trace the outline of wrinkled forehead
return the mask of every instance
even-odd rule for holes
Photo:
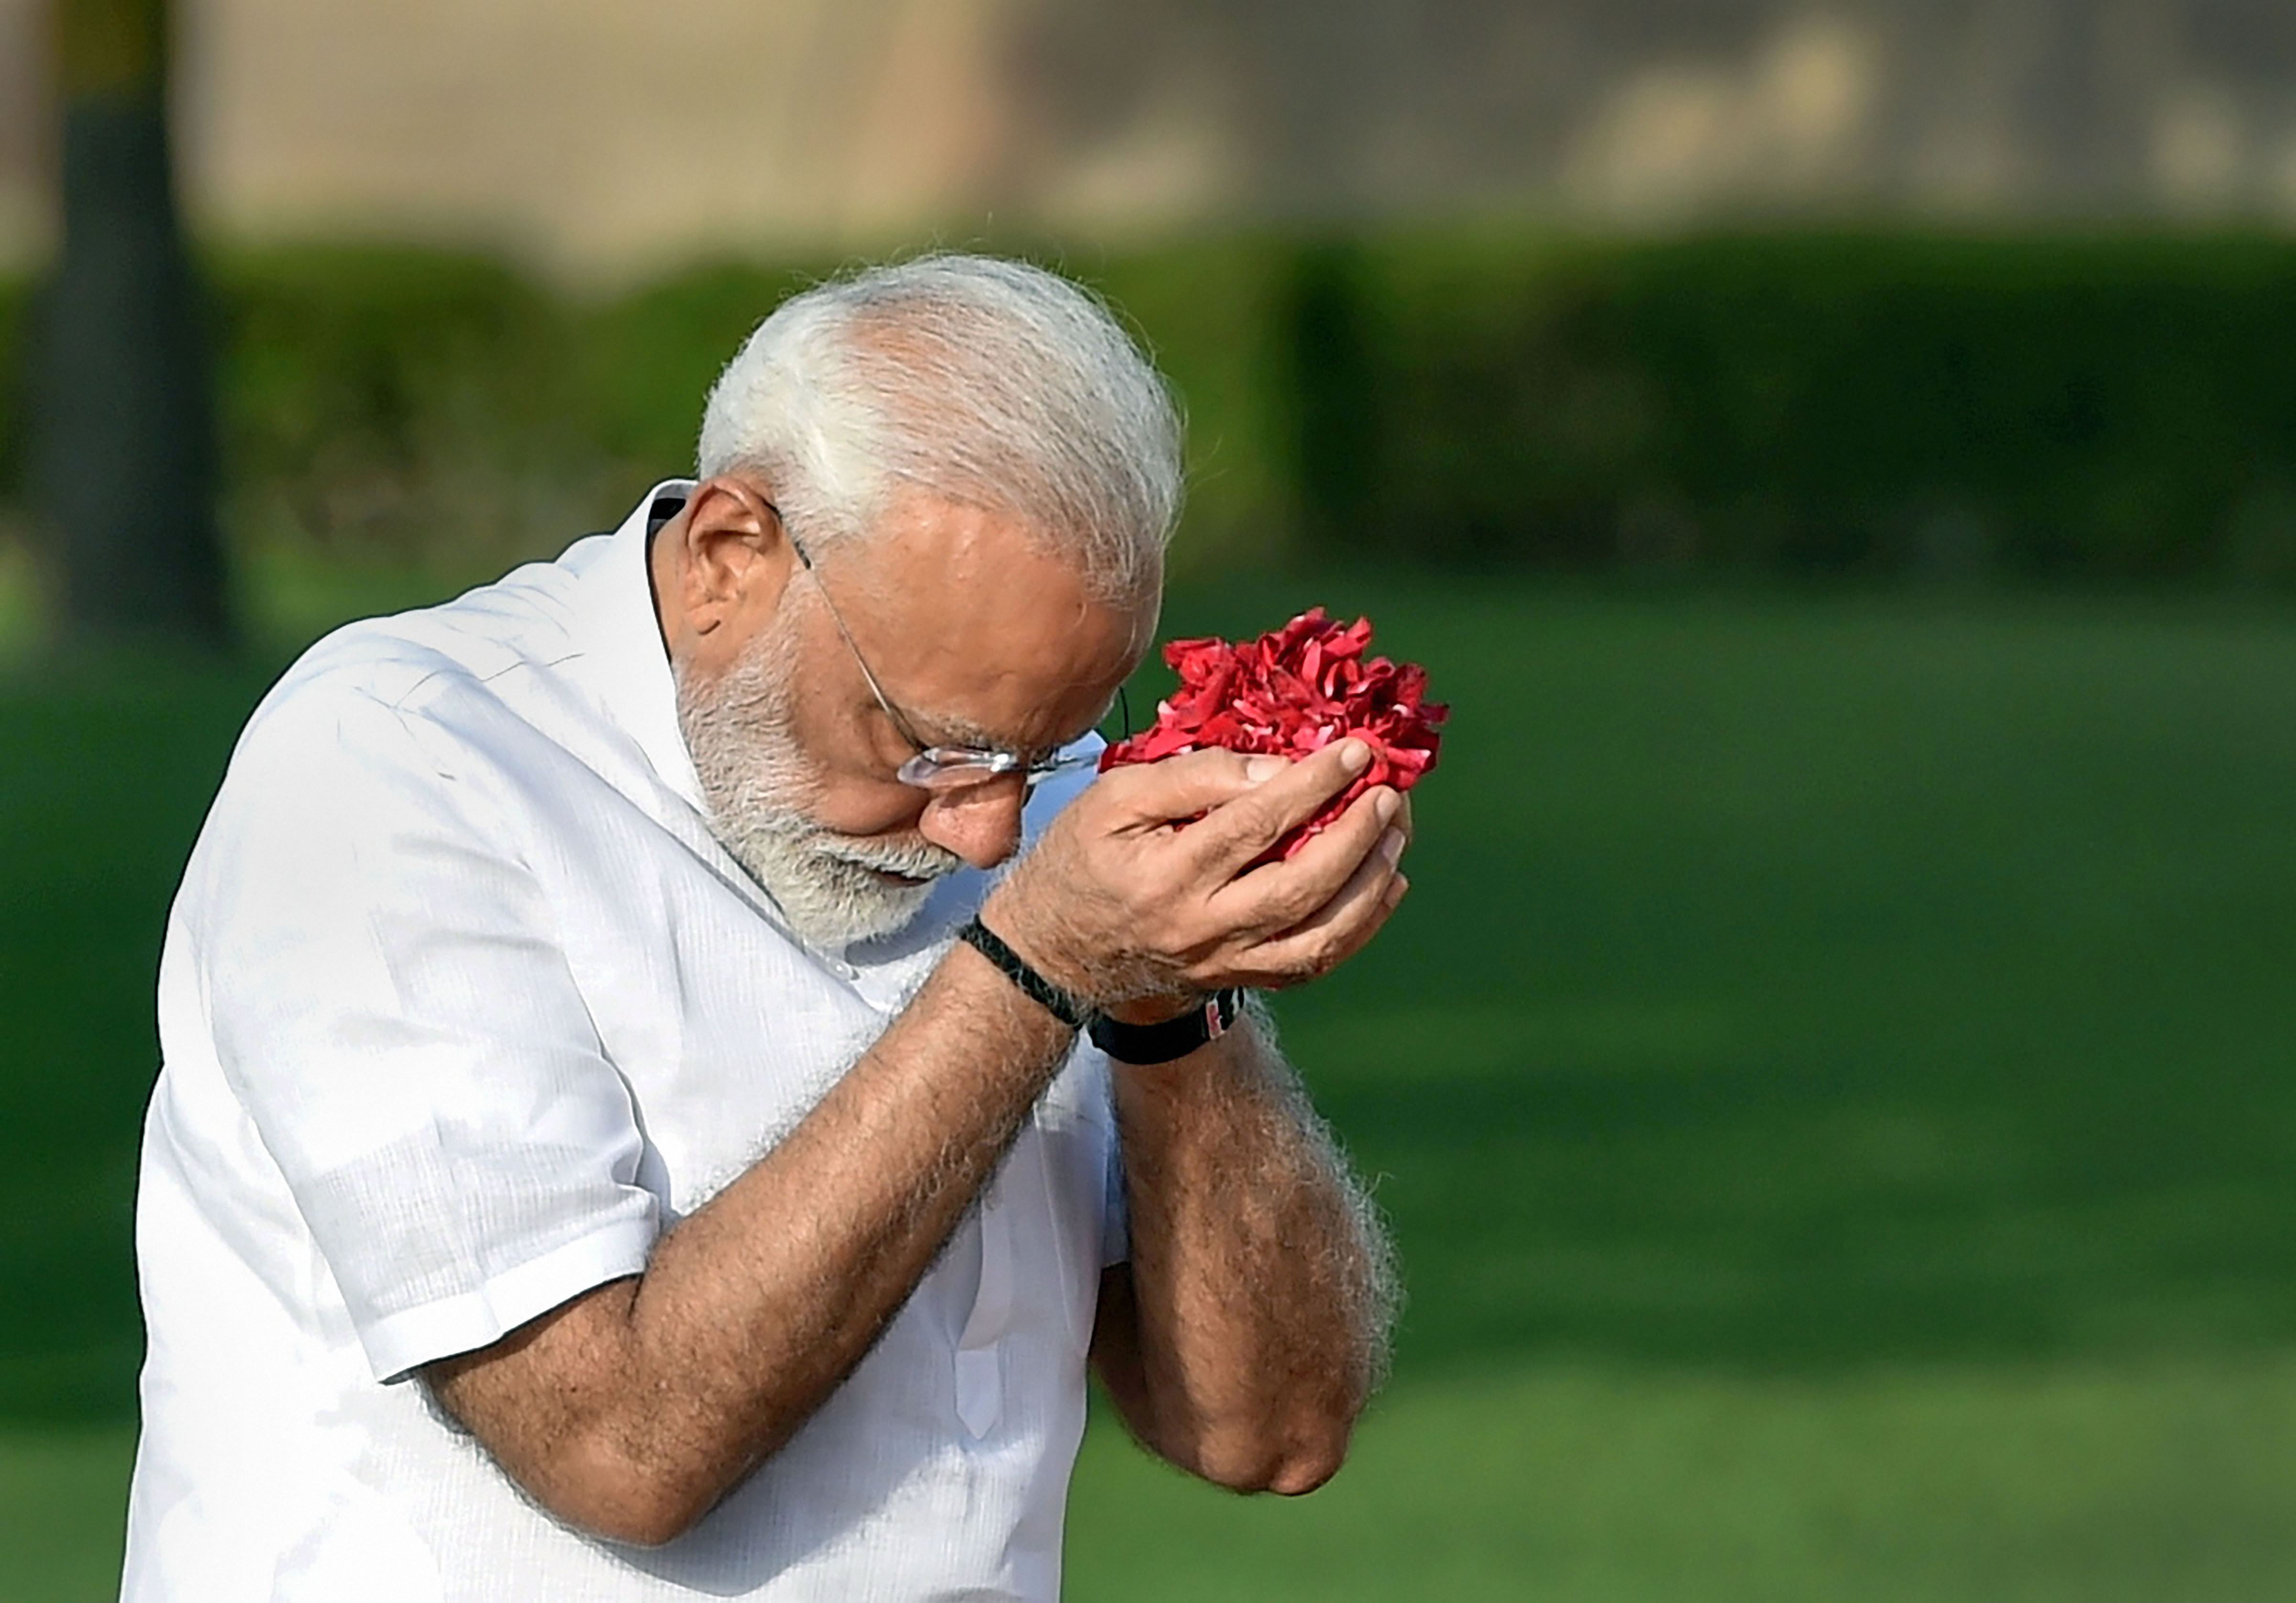
[[[1039,747],[1074,736],[1094,723],[1152,638],[1160,597],[1155,585],[1120,603],[1095,597],[1079,560],[1050,546],[1009,514],[914,492],[896,498],[875,534],[823,560],[823,577],[887,694],[922,726],[918,733],[951,744]],[[840,582],[853,575],[852,595]]]

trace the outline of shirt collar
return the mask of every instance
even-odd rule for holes
[[[676,685],[661,632],[651,580],[650,544],[655,513],[674,515],[695,486],[693,480],[672,479],[653,486],[611,535],[603,555],[586,566],[578,582],[584,674],[611,719],[636,743],[662,782],[697,810],[703,809],[701,787],[677,721]]]

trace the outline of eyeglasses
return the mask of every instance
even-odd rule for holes
[[[810,576],[828,613],[876,702],[900,737],[916,750],[916,754],[899,765],[893,777],[902,784],[940,794],[983,785],[1008,773],[1020,773],[1029,791],[1049,777],[1090,767],[1095,760],[1092,754],[1054,754],[1032,762],[1017,752],[995,748],[931,744],[920,738],[884,691],[860,651],[823,581],[808,552],[790,529],[778,506],[766,501],[804,571]]]

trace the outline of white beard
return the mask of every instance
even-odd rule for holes
[[[682,670],[676,673],[678,721],[698,776],[712,829],[732,855],[774,900],[794,933],[815,949],[830,951],[898,931],[917,915],[938,879],[964,866],[960,857],[920,838],[902,844],[856,838],[818,824],[807,810],[818,787],[791,730],[789,686],[795,644],[786,600],[782,612],[747,648],[732,668],[718,678],[702,682]],[[886,882],[878,870],[923,882],[907,885]]]

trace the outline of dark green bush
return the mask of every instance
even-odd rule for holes
[[[559,547],[572,534],[612,518],[653,479],[689,470],[704,395],[726,359],[774,305],[837,266],[707,265],[602,303],[556,297],[496,264],[436,254],[343,249],[265,253],[226,261],[216,275],[223,333],[226,440],[234,530],[257,548],[304,547],[365,562],[384,560],[464,577]],[[1154,346],[1190,407],[1195,493],[1185,554],[1269,558],[1291,532],[1290,465],[1268,389],[1286,369],[1280,299],[1289,253],[1268,244],[1213,243],[1081,265],[1035,252],[1102,285]]]
[[[2296,336],[2296,243],[2266,237],[1969,237],[1789,234],[1615,243],[1456,230],[1319,242],[1254,234],[1086,258],[1032,252],[1104,290],[1152,343],[1190,411],[1192,495],[1179,566],[1359,553],[1447,564],[2149,579],[2296,580],[2296,389],[2282,374]],[[827,267],[710,266],[600,303],[574,300],[499,265],[428,251],[314,248],[233,256],[215,267],[231,528],[245,551],[293,550],[476,575],[611,518],[649,480],[688,465],[703,391],[745,333],[782,298]],[[23,403],[0,389],[0,496],[20,498]],[[0,347],[20,348],[22,292],[0,288]]]
[[[2120,580],[2219,573],[2267,578],[2296,568],[2296,389],[2286,371],[2296,340],[2296,244],[2258,238],[1946,239],[1793,235],[1543,247],[1464,239],[1376,242],[1303,256],[1292,299],[1304,500],[1322,539],[1424,559],[1598,567],[1638,563],[1874,571],[2002,570]]]
[[[222,420],[231,523],[242,540],[306,542],[332,556],[478,571],[558,543],[588,523],[613,464],[596,446],[578,364],[578,318],[559,300],[502,265],[429,252],[308,249],[226,259],[214,274],[221,348]]]

